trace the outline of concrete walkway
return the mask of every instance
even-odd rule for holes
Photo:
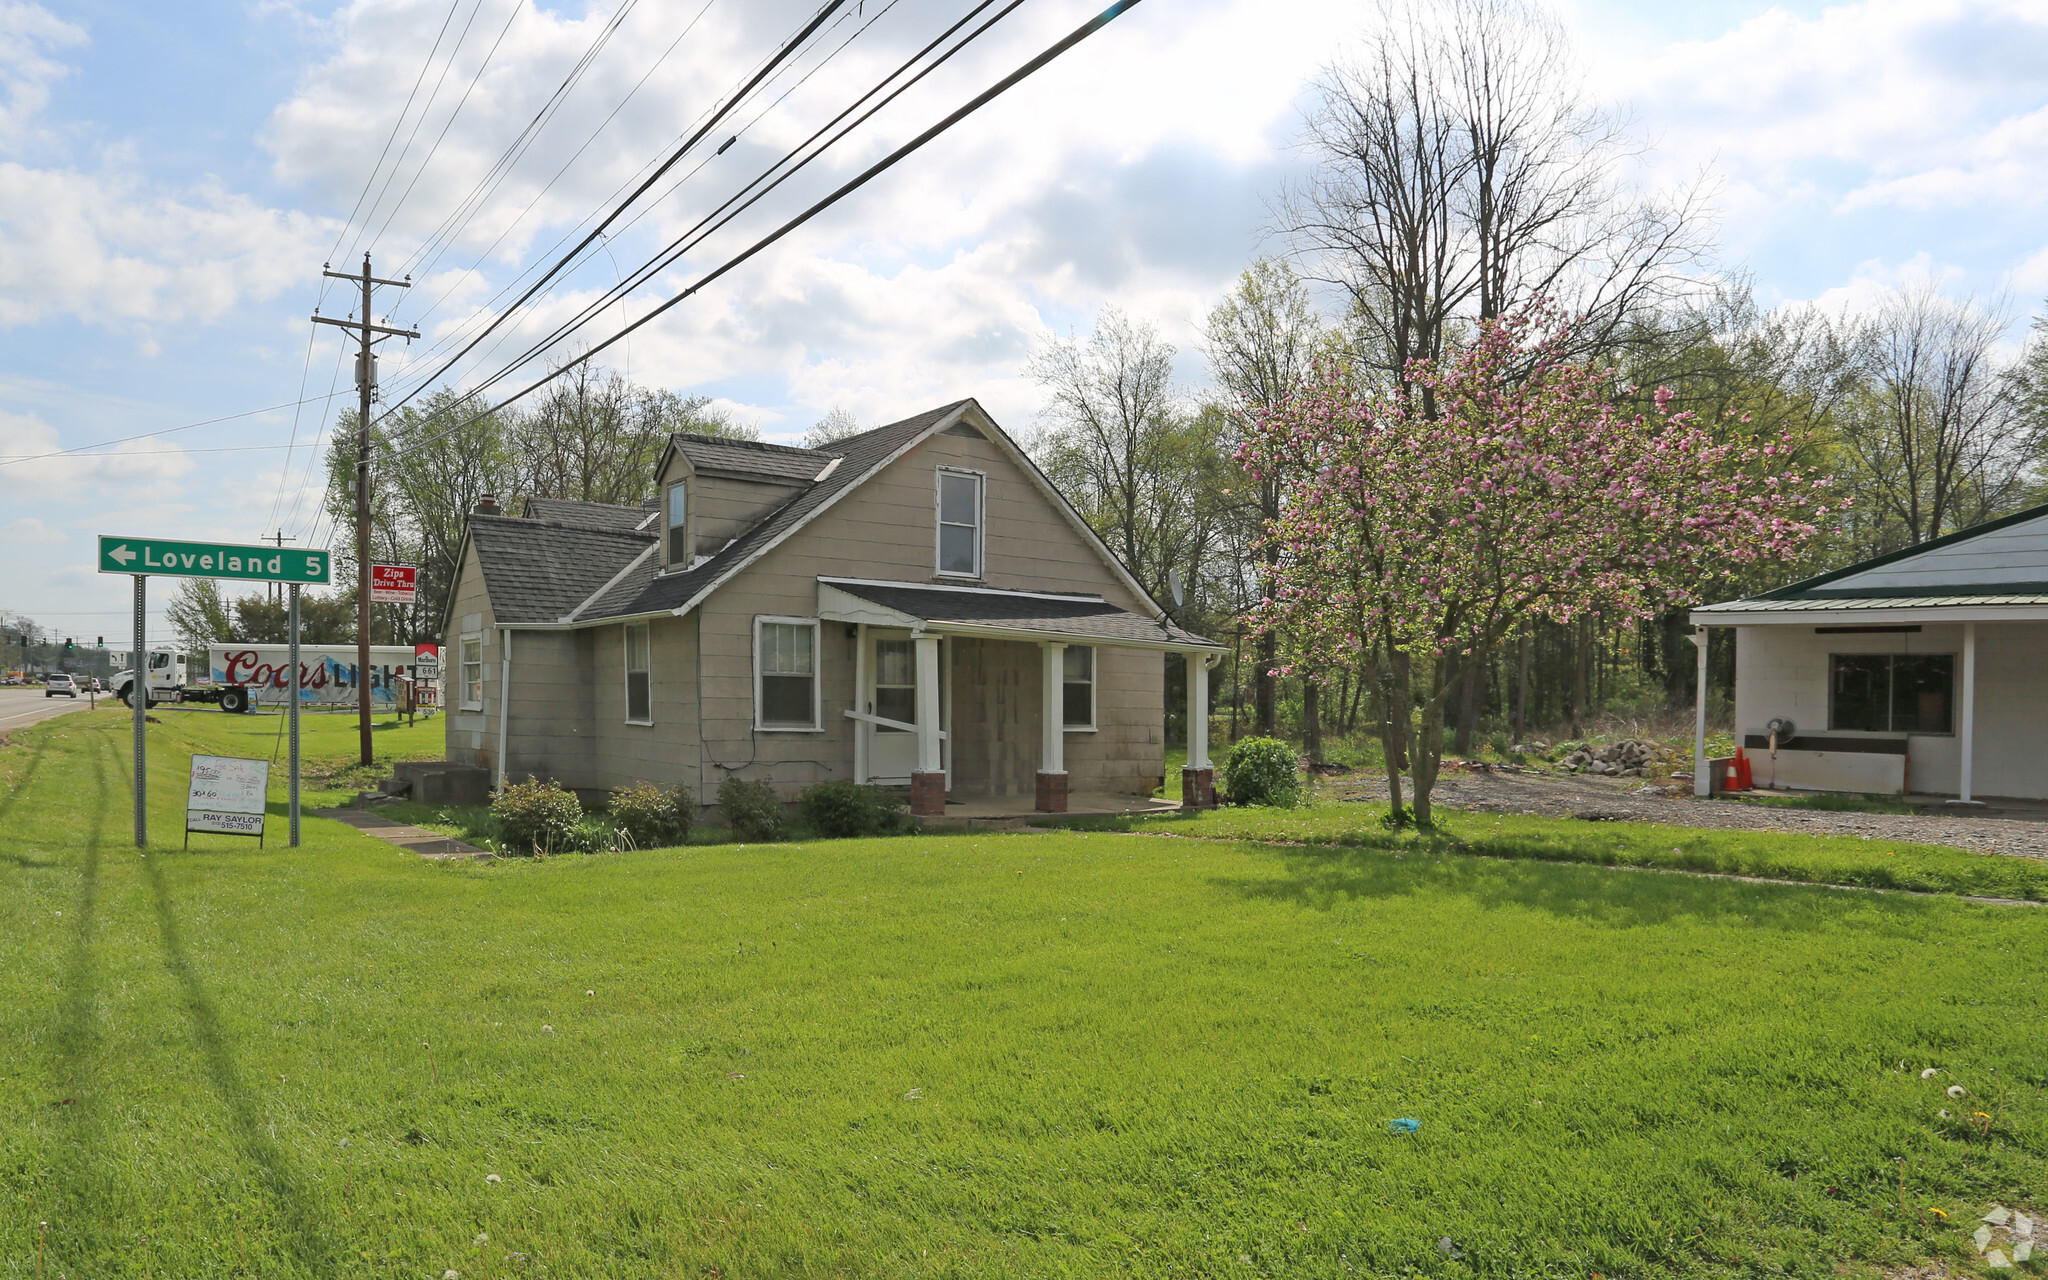
[[[472,857],[496,857],[494,853],[430,830],[398,822],[369,810],[349,808],[314,810],[314,816],[334,819],[354,827],[366,834],[389,843],[404,851],[433,859]]]

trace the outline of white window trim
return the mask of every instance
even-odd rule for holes
[[[755,731],[766,733],[824,733],[821,699],[823,658],[821,646],[821,626],[819,618],[766,615],[755,615],[753,630],[753,706]],[[809,726],[769,725],[762,721],[763,693],[763,674],[761,652],[762,627],[767,624],[784,624],[806,626],[812,631],[812,722]]]
[[[626,623],[622,628],[622,706],[625,714],[623,723],[634,726],[653,726],[652,670],[653,664],[651,623],[646,622]],[[634,719],[631,715],[630,680],[631,674],[631,634],[636,627],[647,632],[648,717],[644,719]]]
[[[978,581],[984,578],[987,547],[986,499],[987,495],[987,475],[983,471],[953,466],[940,466],[935,469],[934,490],[934,576],[964,580]],[[948,474],[972,477],[976,482],[975,562],[971,574],[942,569],[943,559],[941,538],[944,525],[942,495],[943,477]]]
[[[480,631],[459,635],[457,649],[457,679],[459,686],[459,711],[481,711],[485,708],[483,699],[488,665],[484,658],[484,636]],[[473,641],[477,643],[479,678],[477,682],[478,696],[474,703],[469,698],[470,687],[467,676],[465,651],[468,644]]]
[[[1086,725],[1062,725],[1064,733],[1093,733],[1099,730],[1099,695],[1101,647],[1090,645],[1067,645],[1068,650],[1085,649],[1090,651],[1090,677],[1088,683],[1090,694],[1089,720]],[[1064,689],[1067,682],[1062,671],[1062,712],[1064,715]]]
[[[688,570],[696,558],[689,531],[693,515],[691,497],[685,480],[678,480],[664,487],[662,491],[659,518],[661,528],[663,569]],[[686,554],[679,563],[672,555],[674,528],[669,522],[673,491],[679,488],[684,490],[685,511],[683,524]]]

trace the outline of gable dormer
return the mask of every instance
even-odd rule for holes
[[[668,570],[686,569],[697,558],[714,554],[817,480],[838,459],[833,455],[799,447],[688,434],[674,434],[658,468],[664,558]]]

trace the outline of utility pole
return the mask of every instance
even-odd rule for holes
[[[257,541],[268,541],[272,542],[281,549],[282,543],[288,540],[295,541],[297,537],[284,535],[281,528],[273,535],[260,535]],[[270,582],[266,584],[266,600],[275,601],[279,596],[281,584],[274,582]]]
[[[358,443],[355,481],[358,660],[356,673],[359,719],[360,761],[365,767],[373,763],[372,714],[370,674],[370,534],[369,511],[370,415],[376,387],[374,344],[381,337],[419,338],[417,330],[397,329],[371,323],[374,286],[410,287],[410,280],[384,280],[373,276],[370,252],[365,251],[360,274],[333,272],[330,264],[323,264],[323,276],[360,283],[360,317],[344,321],[321,317],[316,310],[312,320],[355,332],[359,345],[356,368],[359,402]]]

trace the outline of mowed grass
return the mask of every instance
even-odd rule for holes
[[[1047,819],[1041,822],[1071,830],[1148,832],[1214,839],[1302,843],[1428,856],[1463,855],[1660,869],[1789,880],[1800,882],[2048,902],[2048,861],[1886,839],[1754,831],[1683,828],[1668,825],[1440,810],[1437,831],[1391,830],[1383,823],[1385,804],[1327,801],[1297,808],[1224,808],[1190,816]]]
[[[153,726],[158,839],[145,858],[128,845],[125,719],[80,713],[26,733],[0,759],[0,1276],[109,1276],[908,1276],[1835,1275],[1933,1255],[1961,1266],[1974,1218],[1993,1201],[2025,1206],[2044,1177],[2042,980],[2048,911],[1387,850],[1072,833],[702,848],[489,865],[428,863],[321,820],[298,852],[222,840],[176,849],[184,750],[251,753],[261,721],[194,715]]]

